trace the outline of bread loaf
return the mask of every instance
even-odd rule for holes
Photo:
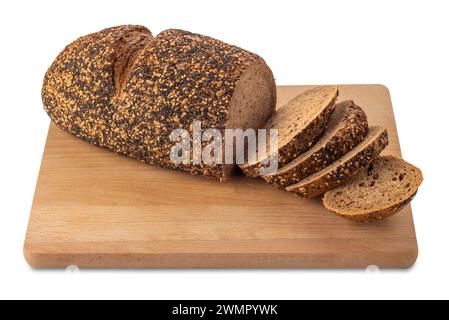
[[[278,187],[284,187],[294,184],[328,166],[348,152],[366,137],[368,130],[368,122],[365,112],[352,101],[344,101],[336,105],[326,130],[322,137],[306,152],[302,154],[273,174],[262,177],[268,182]]]
[[[122,155],[162,167],[171,168],[214,179],[224,180],[233,166],[221,164],[174,164],[170,158],[170,151],[174,144],[169,135],[176,129],[186,129],[193,137],[193,121],[201,121],[202,130],[217,129],[221,132],[228,128],[260,128],[271,115],[275,108],[276,94],[275,82],[271,71],[262,58],[255,54],[212,38],[180,30],[166,30],[154,38],[146,28],[138,26],[122,26],[104,30],[84,37],[70,44],[57,58],[46,74],[42,91],[44,107],[54,122],[64,130],[90,143],[106,148]]]
[[[423,180],[422,172],[417,168],[401,159],[396,158],[392,156],[383,156],[376,159],[367,167],[341,186],[331,191],[326,192],[323,199],[324,206],[333,213],[351,220],[363,222],[381,220],[393,215],[410,202],[416,194],[419,186]]]

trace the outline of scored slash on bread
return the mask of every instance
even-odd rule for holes
[[[310,149],[280,169],[274,174],[263,176],[266,181],[278,187],[284,187],[294,184],[324,168],[332,163],[348,152],[364,139],[368,132],[368,123],[366,115],[364,111],[352,101],[348,100],[335,105],[335,109],[330,119],[326,131],[319,141],[314,144]]]
[[[342,157],[330,165],[296,184],[286,187],[286,190],[304,198],[309,198],[318,196],[338,186],[350,178],[363,168],[373,161],[388,144],[388,138],[387,129],[377,126],[370,129],[365,139]]]
[[[257,159],[257,162],[240,165],[240,167],[247,176],[256,177],[260,175],[261,168],[265,167],[266,160],[276,155],[279,166],[283,166],[291,161],[311,147],[320,137],[325,129],[333,110],[338,94],[338,86],[318,86],[306,91],[292,99],[274,113],[264,126],[266,130],[274,129],[278,129],[278,149],[268,151],[266,157],[262,159]],[[270,136],[268,131],[267,136]]]
[[[395,214],[413,199],[423,179],[422,173],[419,169],[403,160],[390,156],[381,156],[374,160],[368,167],[361,171],[343,185],[331,191],[326,192],[323,199],[324,206],[333,213],[351,220],[363,222],[377,220],[381,220]]]

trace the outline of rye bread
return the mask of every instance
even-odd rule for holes
[[[376,126],[369,129],[369,131],[365,139],[346,154],[335,162],[314,174],[299,182],[290,186],[286,187],[286,190],[304,198],[309,198],[321,195],[327,191],[333,189],[349,179],[363,168],[369,165],[380,153],[388,144],[388,135],[386,129],[381,127]]]
[[[259,157],[256,162],[240,165],[240,167],[245,174],[250,177],[258,177],[262,168],[266,165],[265,161],[269,158],[277,157],[278,166],[283,166],[290,162],[302,153],[306,151],[320,138],[326,127],[330,117],[334,109],[335,102],[338,95],[338,86],[318,86],[306,91],[292,99],[276,111],[263,127],[268,130],[273,129],[278,129],[278,149],[269,151],[264,159]]]
[[[323,199],[323,203],[326,208],[337,215],[356,221],[362,222],[380,220],[384,219],[395,214],[413,199],[423,179],[421,171],[417,168],[401,159],[396,158],[392,156],[383,156],[377,158],[366,168],[358,173],[346,183],[336,189],[326,192]]]
[[[218,180],[224,180],[233,167],[220,164],[176,164],[171,161],[170,152],[175,143],[169,136],[176,129],[188,130],[193,144],[193,122],[199,120],[203,129],[218,129],[221,133],[227,128],[260,128],[274,112],[276,98],[275,82],[271,71],[262,58],[255,54],[212,38],[180,30],[165,30],[154,39],[148,30],[140,26],[122,26],[104,30],[84,37],[70,44],[56,59],[45,76],[42,92],[44,107],[56,125],[79,138],[122,155],[154,165],[178,170]]]
[[[348,100],[339,103],[335,105],[335,109],[330,118],[328,126],[325,132],[319,141],[314,144],[309,150],[278,170],[275,174],[263,176],[263,179],[275,186],[284,188],[288,186],[296,183],[328,166],[348,152],[364,139],[368,132],[368,123],[366,115],[364,111],[352,101]]]

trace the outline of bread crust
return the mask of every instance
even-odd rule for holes
[[[133,46],[141,46],[141,42],[133,44],[127,42],[128,35],[140,35],[142,39],[149,41],[153,39],[150,31],[142,26],[134,26],[126,25],[106,29],[80,38],[70,44],[60,53],[46,73],[43,83],[42,92],[42,97],[44,109],[56,125],[69,133],[90,143],[107,149],[114,150],[113,135],[113,128],[112,124],[114,115],[118,113],[120,108],[114,101],[121,83],[125,77],[126,65],[128,60],[134,52]]]
[[[277,187],[283,188],[296,183],[309,176],[319,171],[338,159],[349,151],[366,137],[368,130],[368,123],[366,115],[364,111],[352,101],[348,100],[340,103],[335,106],[334,116],[337,116],[337,112],[341,113],[341,118],[333,135],[318,149],[299,162],[295,162],[298,158],[288,164],[289,168],[285,171],[286,167],[280,169],[276,174],[264,176],[263,179]]]
[[[369,144],[332,170],[328,171],[324,167],[322,175],[320,172],[316,173],[317,177],[308,182],[304,181],[298,183],[287,187],[286,190],[295,194],[303,198],[310,198],[318,196],[326,192],[327,191],[335,188],[352,177],[360,170],[368,165],[373,161],[388,144],[388,135],[386,129],[382,129],[378,136]]]
[[[165,30],[154,39],[146,28],[139,26],[122,26],[104,30],[84,37],[70,44],[57,58],[46,74],[42,92],[44,108],[56,124],[66,131],[88,142],[115,152],[121,155],[161,167],[170,168],[218,180],[224,180],[226,172],[224,165],[188,164],[173,164],[170,158],[170,151],[174,144],[169,137],[173,129],[185,129],[192,135],[192,125],[195,120],[200,120],[203,128],[212,128],[223,131],[228,123],[230,102],[241,75],[252,63],[263,61],[258,55],[209,37],[180,30]],[[146,33],[152,40],[145,43],[135,40],[136,33]],[[275,85],[273,80],[271,90],[273,94],[273,111],[275,106]]]
[[[323,199],[323,202],[327,210],[337,215],[350,220],[357,222],[370,222],[383,220],[394,215],[402,209],[413,200],[417,193],[417,191],[408,198],[400,202],[401,203],[394,204],[390,207],[385,209],[368,212],[362,214],[352,215],[342,211],[340,211],[326,205]]]

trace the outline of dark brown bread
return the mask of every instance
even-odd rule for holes
[[[357,174],[346,183],[336,189],[326,192],[323,199],[324,206],[333,213],[351,220],[362,222],[380,220],[384,219],[395,214],[413,199],[423,179],[421,171],[417,168],[401,159],[396,158],[392,156],[377,157],[369,166]]]
[[[366,115],[364,111],[352,101],[345,101],[337,104],[331,117],[326,131],[319,141],[307,151],[280,169],[275,174],[263,176],[266,181],[278,187],[286,187],[296,183],[326,167],[341,157],[352,149],[366,137],[368,130],[368,123]]]
[[[296,184],[287,187],[286,190],[304,198],[309,198],[321,195],[327,191],[333,189],[349,179],[357,173],[361,169],[369,165],[380,153],[388,144],[388,137],[386,129],[379,127],[374,127],[369,130],[367,137],[363,141],[342,157],[327,167],[310,176]]]
[[[260,175],[260,169],[265,166],[264,161],[268,158],[273,157],[276,153],[279,166],[283,166],[291,161],[311,147],[321,136],[325,128],[334,109],[334,105],[338,94],[338,86],[321,86],[310,89],[299,95],[277,110],[264,126],[265,129],[277,129],[279,134],[278,145],[278,149],[270,151],[266,158],[259,159],[254,163],[249,163],[239,166],[247,176],[256,177]]]
[[[272,72],[261,57],[242,49],[208,37],[180,30],[166,30],[155,38],[142,26],[124,26],[109,29],[83,37],[68,46],[53,63],[46,75],[43,87],[43,100],[45,109],[56,124],[66,131],[91,143],[111,150],[122,155],[162,167],[171,168],[214,179],[223,180],[234,165],[174,164],[169,157],[174,143],[169,137],[174,129],[185,129],[192,135],[194,121],[201,121],[203,130],[210,128],[222,131],[227,128],[260,128],[274,111],[276,98],[275,84]]]

